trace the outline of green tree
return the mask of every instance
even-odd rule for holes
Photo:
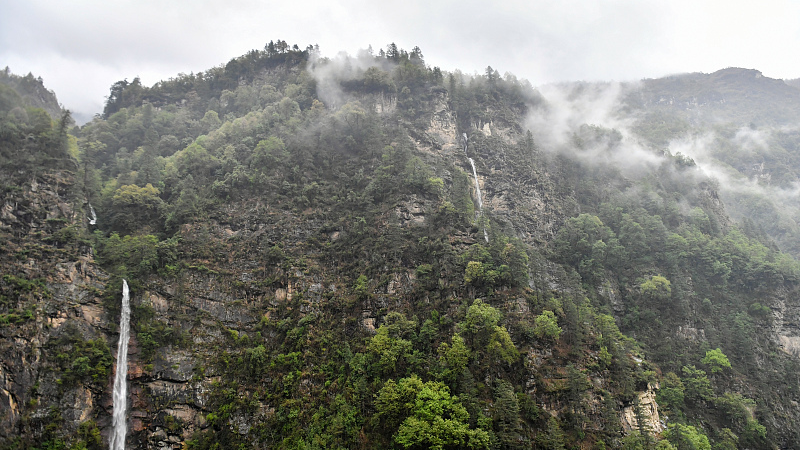
[[[686,398],[696,403],[698,402],[711,400],[713,397],[713,392],[705,371],[698,369],[693,365],[690,365],[682,367],[682,379],[685,389]]]
[[[557,319],[552,311],[546,310],[534,319],[534,333],[539,339],[546,338],[552,340],[557,340],[563,330],[558,325]]]
[[[606,266],[612,267],[616,265],[622,249],[617,238],[612,230],[606,226],[598,217],[587,214],[582,214],[577,217],[569,219],[559,231],[553,242],[554,251],[558,259],[576,269],[585,282],[595,283],[601,280]]]
[[[643,297],[653,302],[663,303],[670,299],[671,291],[671,284],[669,280],[662,276],[658,275],[656,276],[652,276],[648,279],[640,284],[640,291]]]
[[[668,372],[663,376],[661,387],[657,393],[657,401],[660,407],[666,408],[665,410],[675,413],[679,413],[684,406],[684,402],[685,388],[683,383],[679,377],[673,372]]]
[[[464,277],[464,281],[469,284],[478,285],[482,285],[486,280],[486,271],[483,263],[478,261],[469,261],[466,267]]]
[[[373,358],[375,366],[380,374],[402,373],[406,363],[412,354],[413,343],[416,339],[416,329],[417,325],[416,318],[409,320],[401,313],[392,312],[385,317],[384,322],[378,329],[375,335],[371,338],[367,348],[369,353]]]
[[[726,355],[722,352],[720,348],[715,348],[717,349],[708,350],[703,359],[702,357],[701,363],[711,368],[711,374],[722,373],[726,369],[730,369],[731,365]]]
[[[548,420],[546,432],[537,434],[537,443],[543,448],[549,450],[564,450],[564,433],[557,419],[551,416]]]
[[[265,173],[276,170],[288,160],[289,156],[284,143],[281,139],[275,136],[271,136],[266,139],[259,141],[252,153],[250,165],[252,169]]]
[[[115,190],[111,200],[111,225],[112,229],[124,232],[129,232],[147,230],[156,230],[160,228],[162,218],[166,205],[160,197],[160,191],[149,183],[144,187],[133,185],[124,185]]]
[[[481,449],[489,449],[489,433],[481,429],[470,429],[469,424],[469,414],[457,396],[451,395],[447,386],[439,382],[422,382],[416,375],[396,381],[390,380],[386,382],[376,396],[375,404],[377,412],[377,418],[385,429],[391,433],[395,442],[405,448],[427,448],[437,450],[464,448]]]
[[[710,442],[707,436],[693,426],[676,423],[671,423],[663,434],[669,442],[673,444],[677,450],[711,450]]]
[[[502,448],[507,449],[522,448],[521,436],[522,430],[520,416],[520,406],[512,385],[507,380],[499,380],[495,383],[494,392],[493,415],[493,423],[497,438]]]
[[[471,357],[471,353],[464,340],[458,333],[452,336],[450,345],[445,342],[441,343],[438,349],[438,353],[443,360],[446,367],[444,374],[444,379],[450,382],[451,386],[455,385],[456,381],[467,367]]]
[[[499,325],[501,316],[499,310],[477,298],[468,309],[465,320],[462,324],[462,331],[478,355],[482,353],[510,364],[516,360],[519,355],[506,328]]]

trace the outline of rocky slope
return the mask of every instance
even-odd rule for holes
[[[555,112],[559,105],[516,80],[488,71],[485,77],[448,76],[426,66],[416,51],[330,71],[338,62],[317,60],[302,52],[250,54],[201,76],[162,83],[151,88],[118,84],[105,116],[75,131],[82,149],[77,162],[60,154],[60,163],[2,171],[2,355],[0,359],[0,447],[102,448],[110,431],[111,383],[122,277],[132,285],[133,334],[128,375],[131,387],[129,448],[418,448],[441,438],[448,448],[527,448],[677,446],[689,438],[750,449],[798,446],[796,295],[800,268],[762,236],[743,230],[728,218],[714,182],[680,157],[646,146],[633,146],[619,130],[580,121],[569,126],[564,140],[531,125],[531,115]],[[473,158],[484,204],[480,215],[469,157]],[[22,138],[2,148],[4,156],[31,143]],[[88,224],[88,199],[98,211],[98,224]],[[620,167],[620,159],[646,161]]]

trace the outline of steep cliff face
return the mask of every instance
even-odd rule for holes
[[[448,421],[448,431],[436,438],[484,448],[636,447],[667,438],[675,444],[688,423],[720,445],[734,435],[747,448],[793,447],[798,441],[796,295],[800,274],[797,264],[728,218],[714,182],[683,158],[631,141],[616,129],[575,121],[560,138],[526,126],[533,111],[559,107],[512,78],[448,76],[426,66],[419,55],[367,61],[365,68],[334,76],[336,61],[304,66],[302,51],[277,57],[256,52],[206,78],[188,78],[143,89],[137,105],[116,96],[106,118],[98,118],[80,131],[81,158],[62,167],[2,173],[2,244],[0,392],[0,446],[18,448],[40,443],[101,449],[111,426],[111,383],[122,277],[132,285],[129,448],[398,448],[431,445],[420,431],[428,420]],[[90,198],[99,218],[96,226],[89,223],[84,197]]]
[[[0,223],[3,240],[1,257],[3,266],[2,294],[0,378],[0,403],[4,404],[0,433],[7,442],[19,441],[22,446],[33,444],[25,438],[44,432],[44,438],[55,438],[62,427],[75,433],[82,423],[86,428],[107,427],[110,410],[110,374],[113,361],[110,349],[115,337],[112,317],[102,300],[107,275],[95,265],[90,244],[82,238],[87,222],[82,212],[83,206],[72,196],[73,176],[69,171],[45,171],[38,173],[1,173],[4,187]]]

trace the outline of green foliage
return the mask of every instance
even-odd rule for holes
[[[485,75],[446,74],[425,65],[419,48],[408,53],[394,45],[330,75],[342,94],[340,103],[322,104],[312,72],[332,62],[322,57],[304,65],[313,47],[303,51],[280,40],[201,74],[182,75],[147,88],[138,80],[114,84],[103,116],[76,130],[80,153],[63,133],[65,121],[28,106],[20,93],[0,86],[0,162],[11,170],[57,165],[77,154],[80,190],[101,215],[94,240],[97,260],[113,276],[106,289],[118,290],[119,276],[150,286],[169,276],[177,283],[176,306],[198,286],[182,275],[205,274],[236,300],[230,306],[263,316],[256,332],[247,325],[227,334],[207,360],[226,381],[210,388],[208,427],[189,442],[189,448],[271,448],[468,447],[525,448],[652,447],[644,434],[621,438],[618,410],[664,370],[657,401],[675,423],[704,424],[711,433],[728,427],[740,436],[719,437],[718,442],[767,449],[773,434],[793,446],[789,431],[772,429],[793,420],[777,413],[792,396],[785,383],[770,383],[793,372],[785,356],[760,335],[772,316],[770,299],[791,296],[800,280],[800,266],[778,250],[757,225],[729,223],[721,206],[755,212],[782,246],[800,237],[794,218],[767,195],[751,194],[738,206],[686,156],[662,151],[682,133],[705,131],[692,119],[663,113],[664,104],[650,104],[633,127],[659,163],[622,173],[616,157],[628,136],[620,131],[586,124],[576,128],[564,149],[541,149],[519,119],[543,104],[531,86],[487,67]],[[442,158],[442,143],[429,127],[452,116],[458,133],[469,133],[469,154],[504,183],[489,183],[489,194],[510,207],[475,222],[472,175]],[[167,318],[146,307],[134,308],[136,333],[146,362],[164,345],[189,345],[185,308],[171,308]],[[0,323],[14,332],[49,307],[44,286],[10,271],[2,286]],[[42,234],[51,254],[65,255],[86,245],[81,226],[46,218]],[[780,154],[796,151],[797,138],[784,131],[770,143],[764,167],[782,187],[797,177]],[[72,355],[64,344],[64,371],[91,380],[96,366],[88,354]],[[708,145],[734,168],[753,166],[742,146]],[[25,263],[40,247],[14,248],[18,228],[0,250]],[[361,308],[385,319],[372,337],[357,321]],[[741,383],[757,396],[766,428],[756,421],[753,402],[730,390]],[[412,271],[417,275],[392,295],[382,294],[390,278]],[[421,206],[424,221],[396,220],[409,201]],[[276,306],[271,292],[290,283],[298,288],[290,301]],[[11,180],[0,190],[11,205],[22,199],[25,191]],[[617,327],[645,342],[649,361],[638,360],[644,353]],[[739,128],[721,123],[713,132],[732,139]],[[677,448],[696,448],[703,440],[675,438]],[[53,434],[40,445],[66,446],[70,441]],[[570,95],[578,97],[594,88],[581,84]],[[246,435],[237,427],[243,417],[253,426]],[[479,235],[484,224],[491,233],[488,244]],[[600,377],[603,390],[587,382]],[[692,339],[674,339],[675,329]],[[443,101],[452,115],[439,114]],[[596,406],[585,407],[590,392]],[[492,136],[476,131],[492,127]]]
[[[473,245],[462,255],[462,259],[466,264],[464,275],[464,282],[476,287],[495,288],[503,286],[524,286],[528,281],[528,268],[529,258],[524,249],[524,244],[517,240],[513,240],[498,234],[493,237],[490,244],[484,245],[479,243]]]
[[[100,450],[104,448],[104,445],[101,433],[95,421],[93,420],[89,420],[80,424],[77,431],[78,441],[71,446],[71,450],[85,449],[86,450]]]
[[[711,374],[722,373],[726,369],[731,369],[731,365],[726,355],[722,352],[720,348],[715,348],[717,349],[708,350],[703,358],[702,357],[701,363],[711,368]]]
[[[486,282],[491,282],[491,279],[486,279],[486,271],[482,263],[478,261],[470,261],[467,265],[464,276],[464,281],[469,284],[482,284]]]
[[[657,401],[660,407],[664,408],[668,411],[680,412],[684,406],[684,402],[685,388],[680,378],[673,372],[668,372],[663,376],[661,386],[657,393]]]
[[[683,376],[681,379],[685,389],[685,398],[695,403],[711,400],[713,396],[713,392],[705,371],[698,369],[693,365],[688,365],[681,369]]]
[[[553,243],[554,252],[557,259],[575,268],[585,281],[591,283],[596,283],[601,280],[606,266],[614,266],[621,256],[621,248],[614,232],[604,224],[598,217],[587,214],[582,214],[576,218],[569,219],[559,231]]]
[[[113,362],[110,350],[105,340],[101,338],[90,340],[85,340],[76,326],[66,326],[65,330],[59,337],[50,341],[46,344],[55,354],[55,361],[59,368],[59,379],[62,386],[73,386],[79,383],[92,383],[100,386],[106,382],[110,373]]]
[[[375,402],[377,413],[376,417],[387,431],[392,434],[395,442],[405,448],[429,448],[438,450],[461,448],[489,449],[489,435],[487,431],[469,427],[469,414],[459,400],[458,396],[452,396],[444,384],[430,381],[424,383],[415,375],[410,377],[401,379],[397,382],[390,380],[385,383],[376,396]]]
[[[368,347],[368,351],[376,360],[375,364],[379,373],[384,374],[403,373],[404,366],[411,357],[413,345],[411,341],[417,322],[407,320],[400,313],[390,313],[385,323],[378,328],[376,335],[371,338]]]
[[[361,300],[365,300],[369,295],[368,278],[363,274],[358,277],[353,286],[353,293]]]
[[[545,338],[552,340],[557,340],[563,330],[558,326],[557,320],[553,312],[548,310],[546,310],[534,319],[534,334],[540,339]]]
[[[678,423],[668,424],[668,429],[663,433],[667,440],[674,445],[677,450],[711,450],[711,446],[708,437],[699,430],[690,425],[685,425]]]
[[[493,421],[492,421],[497,439],[502,447],[510,449],[523,447],[522,438],[522,432],[520,410],[520,405],[517,396],[514,392],[513,386],[507,380],[498,380],[493,389],[494,407],[492,415]]]
[[[181,346],[186,345],[189,341],[187,334],[173,327],[156,317],[155,311],[151,307],[144,305],[137,305],[132,308],[132,315],[131,322],[141,349],[142,357],[143,361],[148,363],[152,361],[158,350],[168,345],[172,345]]]
[[[494,359],[510,364],[517,360],[519,354],[505,327],[499,325],[501,316],[499,310],[477,298],[468,309],[465,320],[461,325],[462,333],[474,351],[489,356]]]
[[[284,143],[281,139],[275,136],[270,136],[268,139],[259,141],[254,150],[251,161],[251,167],[263,173],[266,173],[276,169],[286,162],[289,156]]]
[[[162,215],[166,206],[159,196],[160,191],[148,183],[145,187],[141,188],[135,185],[124,185],[115,190],[111,200],[111,225],[112,229],[127,233],[144,229],[156,230],[161,228]]]
[[[12,274],[4,274],[2,278],[3,281],[2,290],[3,295],[0,299],[12,297],[27,297],[40,299],[44,298],[48,298],[52,296],[50,291],[45,284],[45,280],[41,278],[29,279],[16,276]]]
[[[565,437],[563,432],[557,419],[553,417],[549,417],[547,424],[546,431],[537,435],[537,443],[543,448],[549,450],[561,450],[565,449]]]
[[[134,236],[128,235],[121,238],[117,233],[113,233],[108,239],[99,240],[100,248],[99,255],[102,262],[121,278],[141,278],[155,272],[159,267],[168,264],[165,258],[160,260],[159,256],[158,239],[152,235]]]
[[[463,327],[463,333],[468,337],[470,342],[477,346],[486,346],[495,330],[501,318],[500,312],[495,308],[479,299],[475,299],[471,306],[468,308]]]
[[[452,380],[461,375],[466,368],[471,357],[471,353],[464,340],[460,335],[456,334],[452,336],[450,345],[445,342],[441,343],[438,349],[439,354],[444,361],[447,367],[447,372],[444,377]]]
[[[660,276],[653,276],[639,285],[642,296],[652,301],[663,302],[669,299],[671,292],[671,282],[664,277],[659,275]]]

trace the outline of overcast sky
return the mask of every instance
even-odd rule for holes
[[[0,67],[9,66],[13,73],[40,75],[65,107],[85,116],[100,112],[111,83],[139,76],[147,86],[177,74],[201,71],[221,64],[252,49],[262,49],[267,41],[281,39],[304,48],[309,44],[319,44],[323,55],[332,57],[341,50],[353,54],[371,44],[376,51],[393,41],[406,50],[420,46],[429,65],[480,73],[489,65],[503,73],[510,72],[537,85],[557,81],[632,80],[685,72],[710,72],[727,67],[754,68],[773,78],[800,78],[800,1],[794,0],[657,0],[529,0],[523,1],[431,0],[377,1],[360,0],[328,1],[185,0],[0,0]]]

